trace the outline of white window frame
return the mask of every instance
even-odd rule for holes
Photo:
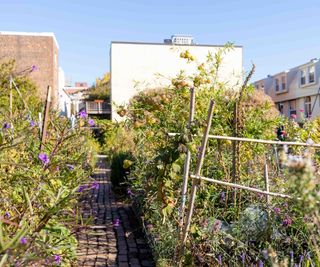
[[[297,115],[297,102],[295,98],[294,100],[290,100],[289,103],[289,116],[290,118],[292,114]]]
[[[313,66],[309,66],[308,69],[308,84],[314,84],[316,80],[315,73],[315,65],[311,65]],[[313,81],[310,81],[310,69],[313,68]]]
[[[307,69],[301,69],[300,72],[300,86],[302,87],[306,85],[307,83]],[[302,84],[302,80],[304,77],[304,82]],[[304,76],[303,75],[304,72]]]
[[[310,118],[312,114],[312,100],[311,96],[306,96],[308,97],[304,97],[304,112],[305,118]]]
[[[275,92],[279,93],[280,91],[280,82],[279,78],[275,78]]]
[[[284,103],[283,102],[279,102],[278,104],[277,102],[278,109],[281,115],[285,114],[284,113]]]
[[[283,75],[278,75],[275,79],[274,85],[275,87],[275,92],[276,94],[280,94],[288,92],[287,75],[285,74],[281,74]],[[278,91],[277,88],[277,83],[278,85]]]

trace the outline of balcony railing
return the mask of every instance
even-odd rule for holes
[[[102,101],[86,101],[86,110],[87,114],[110,114],[111,112],[111,107],[110,103]]]

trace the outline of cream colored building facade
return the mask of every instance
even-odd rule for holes
[[[296,119],[297,121],[301,121],[306,118],[313,118],[320,115],[320,96],[319,96],[320,60],[315,58],[306,63],[288,70],[272,75],[268,75],[268,77],[255,82],[254,84],[256,88],[262,90],[272,98],[280,112],[282,115]]]
[[[209,51],[214,55],[224,45],[206,45],[169,43],[149,43],[127,42],[112,42],[110,54],[111,84],[112,118],[114,120],[120,119],[116,112],[117,106],[128,104],[129,100],[140,90],[167,86],[171,83],[171,79],[175,77],[183,70],[187,74],[194,74],[197,70],[197,64],[205,62]],[[239,86],[242,80],[243,64],[243,50],[241,46],[236,46],[224,55],[219,74],[219,80],[228,82],[228,86]],[[180,58],[180,53],[189,50],[190,54],[196,58],[197,62],[187,63],[185,59]]]

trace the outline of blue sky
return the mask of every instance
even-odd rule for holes
[[[277,0],[262,1],[244,0],[228,0],[224,1],[206,0],[189,1],[171,0],[156,1],[152,0],[119,0],[115,1],[101,0],[0,0],[0,31],[12,31],[55,32],[60,48],[59,61],[66,74],[74,81],[86,81],[91,84],[98,77],[109,70],[109,50],[111,41],[130,41],[161,42],[175,33],[192,34],[198,44],[223,44],[229,41],[244,47],[244,67],[248,71],[252,62],[256,64],[257,68],[253,79],[258,79],[304,63],[312,58],[320,57],[320,5],[319,0],[299,1]]]

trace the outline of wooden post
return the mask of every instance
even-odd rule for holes
[[[47,88],[47,96],[46,100],[44,116],[43,120],[43,124],[41,140],[40,151],[42,151],[44,146],[47,132],[47,126],[49,118],[49,114],[51,101],[51,88],[49,85]]]
[[[13,92],[12,88],[13,90],[12,85],[12,78],[10,75],[10,91],[9,102],[10,118],[11,119],[12,119],[13,113]]]
[[[182,195],[180,211],[180,233],[181,231],[183,226],[184,220],[184,216],[186,199],[188,182],[190,166],[191,157],[191,153],[189,149],[188,148],[187,152],[184,165],[183,182],[182,191]],[[195,90],[194,88],[190,88],[190,102],[189,119],[188,123],[189,131],[190,131],[191,126],[193,119],[194,121],[195,103]],[[189,134],[189,138],[191,139],[191,134]]]
[[[195,199],[198,186],[199,186],[200,180],[193,179],[192,187],[190,195],[190,202],[189,202],[187,218],[185,226],[183,232],[180,247],[181,245],[178,256],[179,264],[180,267],[182,263],[181,258],[184,253],[186,241],[187,241],[188,233],[190,227],[191,219],[193,214],[194,206]],[[195,174],[196,176],[200,176],[206,149],[207,142],[212,120],[213,114],[214,102],[212,99],[210,102],[207,118],[207,124],[204,133],[200,150],[197,161],[196,171]]]
[[[267,160],[265,157],[264,168],[264,173],[265,187],[265,191],[268,192],[269,192],[269,182],[268,169]],[[270,203],[270,197],[271,196],[267,195],[266,196],[267,205],[271,204]]]

